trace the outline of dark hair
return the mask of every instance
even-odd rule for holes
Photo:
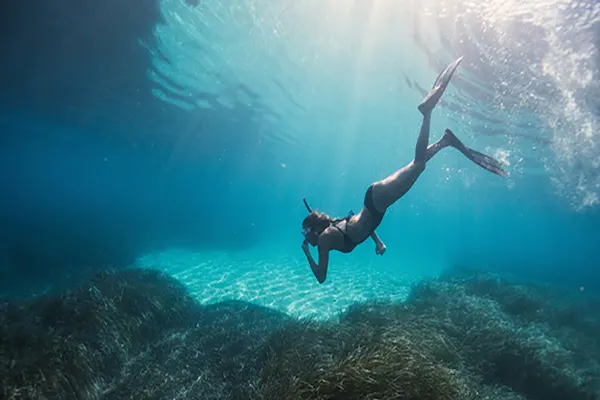
[[[313,229],[317,231],[321,231],[328,227],[332,223],[332,219],[329,215],[315,211],[313,211],[303,220],[302,225],[303,228],[309,228]]]

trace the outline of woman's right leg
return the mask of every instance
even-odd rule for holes
[[[384,179],[377,182],[373,185],[373,204],[378,211],[383,212],[390,206],[410,190],[425,168],[427,159],[427,152],[431,115],[427,114],[423,116],[423,120],[415,151],[415,159],[407,165],[393,173]]]
[[[375,183],[372,190],[373,196],[373,204],[378,212],[383,212],[391,205],[409,191],[425,168],[427,161],[437,152],[448,145],[442,139],[430,147],[429,144],[431,114],[448,85],[455,71],[462,59],[462,56],[446,67],[446,68],[437,78],[432,88],[418,108],[423,115],[423,119],[415,150],[415,157],[413,161],[384,179]]]

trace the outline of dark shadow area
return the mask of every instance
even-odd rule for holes
[[[170,161],[164,146],[156,149],[137,150],[130,147],[109,146],[88,136],[75,136],[63,141],[51,131],[45,131],[49,137],[45,138],[22,131],[11,131],[20,135],[21,141],[10,145],[0,163],[0,184],[6,189],[0,201],[0,294],[24,295],[46,289],[58,283],[84,278],[93,269],[130,265],[140,254],[173,246],[193,249],[238,249],[252,245],[264,228],[260,219],[247,219],[248,209],[259,207],[259,197],[247,196],[241,202],[240,191],[228,176],[237,174],[234,168],[207,159],[187,165]]]
[[[104,147],[110,143],[114,146],[127,145],[128,138],[119,140],[119,130],[115,131],[116,120],[111,118],[111,109],[106,106],[126,107],[134,113],[144,112],[139,105],[148,103],[151,87],[145,72],[150,60],[139,41],[151,41],[152,29],[160,20],[157,0],[140,0],[132,2],[106,1],[25,1],[21,2],[2,2],[0,6],[0,25],[3,31],[0,40],[0,52],[4,55],[0,67],[0,85],[2,165],[1,182],[4,189],[1,207],[0,291],[25,289],[42,290],[56,279],[64,280],[90,267],[127,264],[135,255],[130,241],[132,231],[118,227],[127,224],[125,220],[115,224],[119,209],[104,207],[112,217],[104,220],[93,210],[85,210],[86,204],[64,204],[64,198],[75,200],[79,197],[78,182],[73,179],[72,174],[86,175],[80,162],[69,163],[69,158],[92,157],[71,144],[81,140],[80,135],[90,135],[89,141]],[[87,180],[92,186],[97,177],[89,173]],[[64,132],[53,132],[52,126],[66,127]],[[91,137],[100,130],[102,135]],[[116,231],[122,234],[109,236]]]
[[[128,270],[98,274],[79,288],[64,293],[20,302],[0,302],[0,396],[32,398],[163,399],[306,399],[357,400],[366,398],[421,400],[595,400],[600,395],[600,347],[597,341],[600,329],[597,311],[600,298],[586,293],[568,293],[549,286],[517,284],[511,278],[456,267],[437,278],[415,284],[406,302],[373,301],[351,305],[336,321],[297,320],[275,310],[242,301],[226,301],[210,305],[199,305],[179,282],[154,270]]]
[[[244,221],[248,208],[259,207],[259,199],[248,196],[243,203],[230,177],[236,174],[236,157],[242,152],[251,152],[256,135],[255,124],[259,111],[246,108],[239,104],[232,108],[221,107],[211,94],[196,93],[192,99],[202,98],[215,105],[215,110],[186,111],[157,99],[151,93],[156,84],[147,77],[152,66],[150,56],[144,45],[153,45],[153,28],[161,22],[159,2],[155,0],[115,1],[27,0],[0,3],[0,52],[2,59],[0,67],[0,182],[4,191],[0,200],[0,293],[21,294],[42,291],[59,282],[65,284],[85,277],[90,270],[129,265],[140,253],[169,246],[237,248],[250,245],[260,236],[260,221]],[[232,194],[239,200],[231,203]]]
[[[118,102],[117,106],[126,107],[129,113],[143,111],[138,105],[145,106],[149,99],[150,82],[146,78],[146,69],[149,64],[148,56],[140,41],[152,44],[152,29],[161,20],[157,0],[138,0],[130,2],[111,0],[96,2],[90,0],[34,1],[27,0],[18,2],[2,2],[0,10],[0,21],[3,31],[0,41],[0,50],[3,55],[3,61],[0,65],[1,104],[31,115],[42,116],[66,125],[85,129],[86,125],[104,124],[102,108],[111,99]]]

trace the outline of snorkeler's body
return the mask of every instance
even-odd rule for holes
[[[305,239],[302,246],[313,272],[320,284],[326,280],[329,257],[329,251],[333,250],[348,253],[371,236],[376,245],[376,253],[382,255],[387,249],[375,232],[388,208],[409,191],[426,167],[426,163],[440,150],[449,146],[454,147],[475,163],[491,172],[503,177],[505,176],[501,163],[490,157],[468,148],[448,129],[440,140],[429,146],[431,113],[444,92],[451,78],[462,59],[461,57],[449,65],[437,78],[432,89],[418,107],[423,117],[421,128],[417,141],[414,160],[382,180],[373,183],[367,189],[362,210],[356,215],[339,220],[334,220],[326,214],[314,211],[305,203],[310,213],[303,222],[303,232]],[[314,261],[310,253],[308,244],[318,247],[318,262]]]

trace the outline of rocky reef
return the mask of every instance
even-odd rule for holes
[[[59,296],[45,296],[18,303],[6,301],[0,304],[0,397],[7,399],[310,399],[503,400],[569,400],[600,399],[600,315],[597,311],[600,299],[581,291],[565,292],[549,287],[519,284],[506,277],[454,267],[438,278],[418,282],[405,302],[371,302],[355,304],[331,321],[298,320],[273,309],[239,301],[229,301],[201,306],[178,281],[157,271],[140,269],[101,273],[83,286]]]

